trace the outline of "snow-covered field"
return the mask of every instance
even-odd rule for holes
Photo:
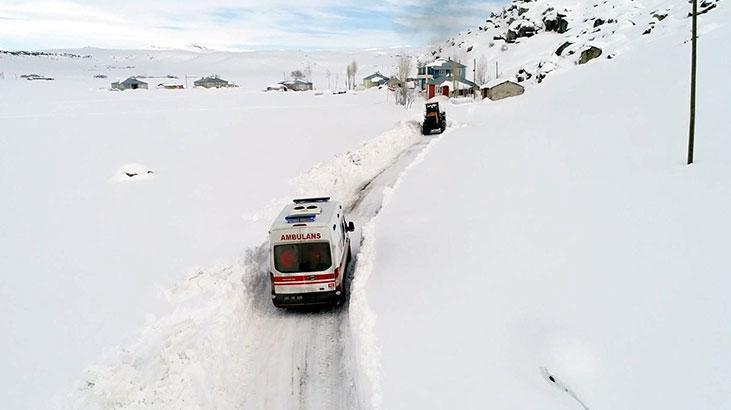
[[[392,97],[378,91],[344,95],[283,93],[264,93],[244,87],[218,90],[142,90],[126,92],[99,90],[110,81],[94,79],[81,65],[90,61],[3,56],[0,62],[6,78],[0,81],[0,192],[0,238],[2,283],[1,346],[5,353],[0,374],[4,388],[0,401],[12,407],[37,408],[62,401],[83,368],[101,359],[103,353],[115,358],[117,345],[128,345],[144,322],[170,310],[165,291],[198,270],[197,266],[231,265],[248,246],[258,245],[265,237],[272,214],[301,188],[289,181],[319,162],[327,161],[386,131],[411,127],[400,123],[411,114],[394,108]],[[56,76],[56,81],[30,82],[13,77],[30,71]],[[148,63],[151,72],[159,65]],[[262,88],[268,79],[259,77]]]
[[[393,97],[376,90],[354,94],[264,93],[258,91],[287,72],[311,66],[319,90],[355,57],[363,72],[391,72],[397,51],[229,53],[161,51],[68,50],[91,58],[0,56],[0,275],[0,346],[3,350],[0,403],[9,408],[568,408],[731,408],[731,305],[727,300],[731,268],[726,237],[731,228],[730,145],[724,140],[731,95],[725,76],[731,69],[727,54],[731,15],[725,2],[701,17],[699,104],[696,165],[685,166],[689,57],[687,3],[679,0],[611,0],[598,4],[540,0],[523,2],[492,21],[488,30],[470,30],[441,45],[440,55],[468,61],[481,55],[500,61],[504,77],[530,71],[524,96],[497,102],[441,99],[451,123],[443,136],[423,137],[417,132],[421,100],[410,111],[394,106]],[[276,310],[269,300],[265,236],[272,218],[291,197],[326,194],[342,199],[356,223],[351,303],[332,311],[301,313]],[[240,83],[237,89],[108,92],[109,82],[131,75],[215,75]],[[567,13],[567,33],[544,32],[509,44],[494,39],[521,18],[541,21],[549,9]],[[579,53],[591,44],[603,47],[604,55],[586,65],[575,65]],[[17,79],[28,72],[54,76],[56,81],[33,82]],[[572,43],[560,57],[554,51],[567,40]]]

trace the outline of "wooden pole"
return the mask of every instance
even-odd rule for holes
[[[693,164],[694,148],[695,120],[696,100],[696,84],[697,62],[697,0],[693,0],[692,23],[692,54],[691,77],[691,88],[690,111],[689,136],[687,165]]]
[[[473,59],[473,83],[476,84],[476,59],[477,58]],[[475,88],[477,87],[473,86],[473,100],[477,99],[476,98],[476,92],[477,92]]]

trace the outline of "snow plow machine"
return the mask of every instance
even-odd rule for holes
[[[440,133],[444,132],[447,125],[446,114],[444,111],[440,111],[438,102],[434,102],[432,103],[426,103],[426,110],[421,129],[423,135],[429,135],[436,131]]]

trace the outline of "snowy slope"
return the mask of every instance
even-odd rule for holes
[[[388,196],[383,210],[365,230],[365,240],[351,299],[351,321],[367,324],[356,338],[358,370],[373,407],[402,408],[581,409],[578,399],[591,409],[714,409],[731,408],[731,356],[727,353],[731,332],[731,306],[727,293],[731,286],[727,239],[731,224],[730,148],[726,137],[731,90],[724,78],[731,68],[727,55],[731,10],[725,2],[701,17],[699,102],[696,165],[685,166],[689,78],[689,22],[686,1],[633,2],[633,7],[648,13],[659,6],[671,10],[666,29],[628,37],[614,60],[578,67],[528,90],[518,99],[452,106],[449,115],[465,124],[433,145]],[[625,4],[608,0],[602,7]]]
[[[522,82],[530,86],[551,78],[558,73],[572,69],[578,62],[582,51],[594,46],[602,49],[601,60],[614,58],[636,47],[652,43],[654,39],[675,30],[678,25],[688,21],[689,6],[686,2],[667,0],[615,0],[593,1],[557,0],[516,0],[488,17],[484,23],[433,46],[422,58],[426,62],[438,57],[450,57],[467,65],[468,78],[472,78],[472,68],[482,60],[486,65],[486,82],[499,78]],[[702,1],[699,10],[712,12],[718,3],[717,0]],[[554,27],[562,19],[567,25],[559,31]]]

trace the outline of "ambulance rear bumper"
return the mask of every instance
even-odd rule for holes
[[[327,291],[323,292],[316,292],[287,294],[272,294],[272,300],[275,306],[280,307],[299,307],[304,306],[327,305],[335,304],[340,300],[341,296],[340,291]]]

